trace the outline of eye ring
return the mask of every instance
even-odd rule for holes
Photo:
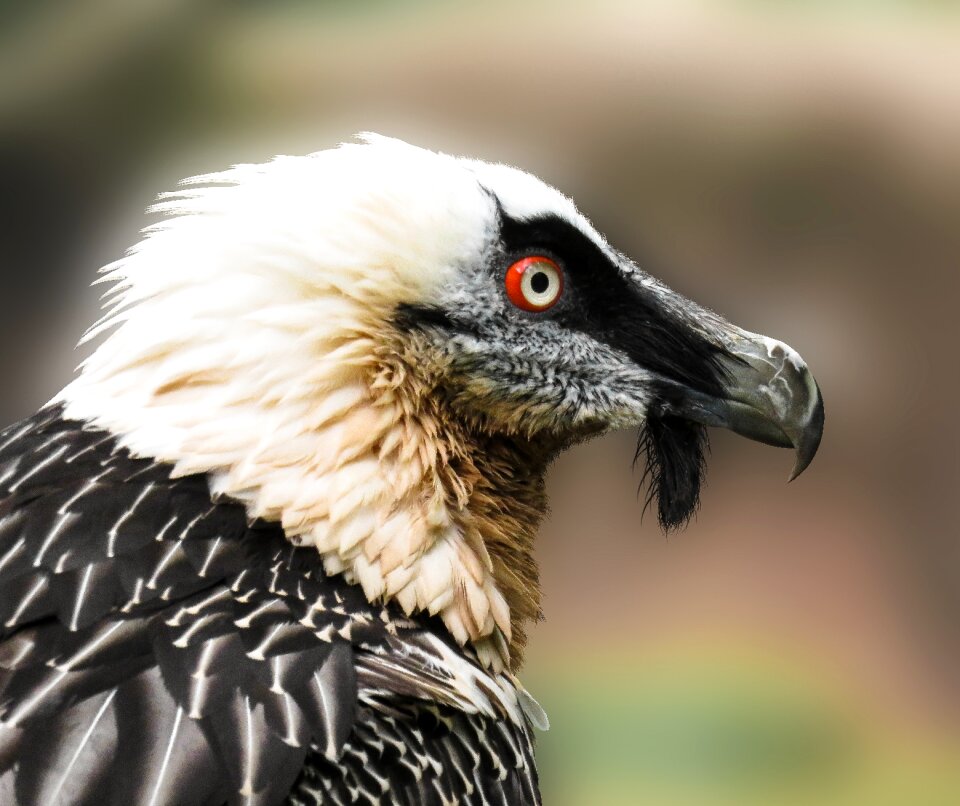
[[[562,294],[564,285],[563,272],[554,260],[541,255],[536,255],[523,258],[515,262],[508,268],[505,279],[506,292],[511,302],[518,308],[531,312],[542,312],[554,306]]]

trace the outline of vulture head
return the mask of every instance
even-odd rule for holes
[[[242,501],[250,518],[280,522],[292,544],[314,547],[326,572],[357,582],[370,600],[395,600],[408,612],[436,614],[460,644],[470,643],[492,669],[516,668],[525,642],[525,625],[540,615],[540,593],[531,543],[546,508],[543,474],[559,451],[582,439],[614,429],[637,428],[651,496],[665,530],[684,524],[698,506],[708,426],[725,427],[750,438],[796,450],[795,476],[812,460],[822,434],[823,408],[817,385],[799,354],[783,343],[741,329],[667,288],[607,243],[569,199],[529,174],[509,167],[435,153],[369,134],[360,142],[302,157],[283,157],[189,180],[154,208],[165,216],[126,257],[107,268],[109,313],[87,338],[103,338],[61,400],[68,416],[108,429],[134,454],[171,462],[177,475],[208,474],[212,495]]]

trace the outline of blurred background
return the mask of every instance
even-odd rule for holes
[[[0,423],[26,416],[60,389],[81,357],[72,347],[99,309],[93,274],[137,239],[146,205],[180,178],[237,163],[328,148],[362,130],[380,131],[432,148],[518,164],[571,194],[611,241],[674,287],[747,328],[785,340],[802,352],[818,377],[828,407],[824,444],[810,471],[788,487],[789,454],[716,433],[709,479],[698,521],[667,539],[642,511],[630,465],[635,435],[615,434],[564,455],[548,479],[554,509],[539,542],[548,619],[535,630],[523,678],[553,719],[538,745],[547,804],[955,806],[960,803],[960,573],[957,315],[960,286],[960,12],[955,1],[691,2],[354,2],[171,0],[91,0],[81,3],[3,0],[0,15]]]

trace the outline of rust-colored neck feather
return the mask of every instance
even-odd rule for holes
[[[470,479],[470,492],[465,510],[461,516],[464,530],[476,531],[491,559],[496,587],[504,597],[510,610],[511,634],[510,648],[511,666],[517,669],[522,662],[527,639],[527,626],[542,617],[539,571],[534,555],[535,536],[547,507],[544,481],[546,458],[538,455],[528,446],[506,437],[467,434],[464,445],[467,458],[450,466],[455,475]]]
[[[403,341],[383,350],[377,378],[371,387],[389,393],[393,401],[401,401],[406,438],[420,443],[406,448],[430,458],[423,463],[433,470],[423,478],[425,493],[436,485],[442,489],[446,507],[462,539],[492,580],[494,599],[502,598],[509,610],[509,630],[491,629],[471,617],[478,609],[464,586],[453,593],[470,641],[484,660],[495,650],[514,671],[522,664],[529,624],[542,618],[539,570],[534,557],[534,539],[547,509],[544,475],[554,451],[521,436],[497,433],[487,424],[456,410],[440,389],[445,372],[413,358],[421,354],[415,342]]]

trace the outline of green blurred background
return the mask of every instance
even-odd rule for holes
[[[804,477],[788,487],[789,455],[717,433],[701,515],[685,532],[665,539],[642,513],[630,467],[634,434],[615,434],[564,455],[548,480],[554,509],[539,541],[548,619],[535,630],[524,679],[553,719],[539,746],[546,803],[563,805],[646,804],[653,806],[955,806],[960,803],[960,544],[955,503],[960,479],[958,328],[960,269],[960,10],[954,2],[707,2],[280,2],[189,0],[0,1],[0,421],[24,417],[58,390],[79,360],[72,345],[98,312],[93,272],[135,241],[152,197],[186,175],[331,146],[364,129],[395,135],[429,147],[518,164],[571,194],[615,244],[678,289],[748,328],[784,339],[801,351],[816,372],[827,402],[827,427],[820,456]]]

